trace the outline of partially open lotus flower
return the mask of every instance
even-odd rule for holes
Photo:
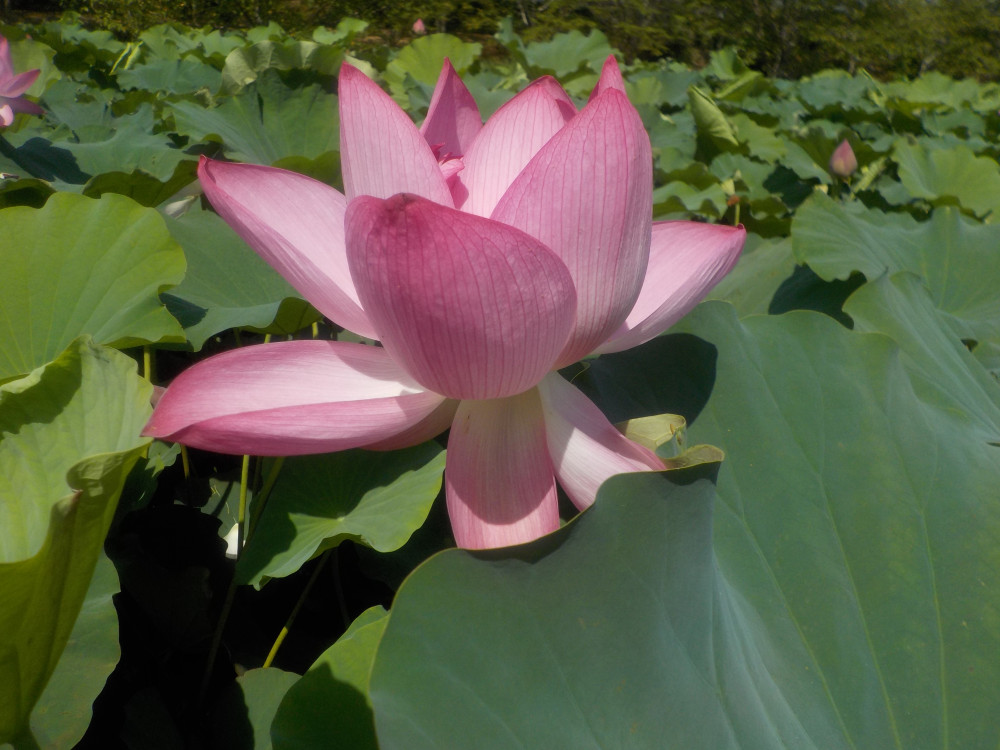
[[[324,315],[345,328],[382,342],[380,347],[320,339],[248,346],[207,359],[175,378],[158,405],[144,433],[219,452],[277,455],[316,453],[352,448],[391,449],[420,443],[451,427],[444,484],[455,538],[463,547],[484,548],[530,541],[559,527],[556,480],[579,509],[591,505],[602,482],[616,473],[662,469],[656,454],[620,435],[590,400],[555,371],[589,354],[624,350],[654,338],[691,309],[734,264],[745,241],[744,229],[683,221],[651,222],[652,171],[649,138],[627,97],[615,59],[609,58],[590,101],[580,112],[553,78],[537,79],[483,124],[473,98],[447,61],[420,129],[376,84],[347,64],[340,72],[341,157],[346,195],[302,175],[274,168],[202,160],[198,171],[206,195],[222,217]]]
[[[831,156],[829,165],[832,173],[842,178],[847,179],[857,170],[858,166],[857,160],[849,141],[844,139],[837,147]]]
[[[38,69],[27,71],[19,74],[15,74],[10,56],[9,44],[6,38],[0,36],[0,127],[6,127],[12,124],[16,112],[22,112],[39,115],[44,112],[40,106],[24,98],[24,94],[36,80],[40,72]]]

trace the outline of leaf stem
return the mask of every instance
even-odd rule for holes
[[[310,592],[327,560],[335,548],[330,548],[324,552],[309,578],[300,596],[270,650],[262,666],[266,668],[271,665],[276,655]]]

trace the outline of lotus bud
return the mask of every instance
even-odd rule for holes
[[[422,18],[418,18],[413,24],[412,29],[415,34],[421,34],[421,35],[426,33],[426,28]]]
[[[857,170],[858,164],[856,157],[849,142],[845,138],[838,146],[833,153],[830,159],[829,166],[832,173],[842,178],[847,179]]]

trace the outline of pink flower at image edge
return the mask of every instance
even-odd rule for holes
[[[381,341],[381,347],[326,340],[291,341],[244,347],[203,360],[178,376],[161,397],[144,433],[212,451],[256,455],[299,455],[360,447],[382,451],[418,444],[450,428],[445,483],[447,504],[457,544],[474,549],[528,542],[559,527],[556,481],[580,510],[592,504],[601,482],[618,473],[663,469],[654,453],[622,436],[587,397],[555,371],[590,354],[622,351],[656,337],[690,310],[734,265],[746,239],[743,228],[684,221],[652,222],[652,158],[648,135],[626,95],[617,63],[609,57],[590,100],[580,112],[554,78],[539,78],[483,123],[473,98],[446,60],[425,120],[419,129],[382,89],[352,66],[341,67],[339,91],[344,194],[308,177],[275,168],[202,160],[198,171],[206,195],[221,216],[326,317],[348,330]]]
[[[40,73],[38,69],[28,71],[15,75],[10,55],[9,43],[6,38],[0,36],[0,127],[6,127],[12,124],[15,113],[20,112],[39,115],[44,112],[40,106],[24,98],[25,93],[35,81]]]

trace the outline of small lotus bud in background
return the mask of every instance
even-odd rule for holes
[[[840,177],[847,179],[857,170],[858,164],[856,157],[849,142],[845,138],[834,151],[830,159],[829,166],[832,173]]]
[[[426,34],[426,28],[424,23],[420,17],[413,23],[412,29],[415,34]]]

